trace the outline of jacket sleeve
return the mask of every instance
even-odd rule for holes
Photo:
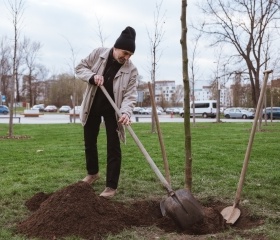
[[[86,82],[90,82],[89,81],[96,73],[93,69],[95,63],[98,61],[100,48],[93,50],[86,58],[82,59],[75,69],[76,75],[78,78]]]
[[[135,106],[137,99],[137,88],[138,72],[136,68],[135,68],[131,71],[131,75],[125,92],[124,93],[123,98],[120,109],[121,113],[124,113],[131,117],[133,109]]]

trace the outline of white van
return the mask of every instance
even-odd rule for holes
[[[215,100],[206,100],[204,101],[200,101],[190,102],[190,117],[193,117],[193,103],[194,105],[194,110],[195,116],[206,118],[208,117],[215,118],[216,116],[217,101]],[[184,116],[184,112],[181,112],[180,114],[183,118]]]

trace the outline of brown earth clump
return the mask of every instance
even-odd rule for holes
[[[202,222],[196,224],[189,229],[184,231],[177,227],[170,218],[162,216],[159,205],[159,200],[151,200],[127,202],[119,202],[105,199],[96,195],[93,189],[89,184],[83,182],[79,182],[68,186],[51,194],[37,193],[31,199],[27,200],[25,204],[32,213],[29,217],[18,224],[17,229],[18,232],[29,237],[37,237],[43,239],[55,239],[68,236],[77,236],[86,239],[100,239],[109,234],[117,234],[124,230],[133,227],[137,227],[156,226],[166,232],[176,232],[188,234],[208,234],[220,232],[226,229],[227,227],[223,218],[218,210],[208,206],[203,208],[205,216]]]

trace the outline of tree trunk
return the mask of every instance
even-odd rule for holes
[[[186,41],[187,31],[186,16],[187,2],[186,0],[182,0],[181,15],[181,40],[180,40],[182,51],[182,67],[184,90],[184,117],[185,139],[185,160],[186,164],[185,173],[185,187],[191,191],[192,185],[192,162],[191,145],[191,141],[190,118],[190,99],[189,94],[190,90],[189,83],[188,68],[187,45],[187,39]]]

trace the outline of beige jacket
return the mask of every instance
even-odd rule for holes
[[[89,81],[93,74],[103,75],[107,60],[111,49],[107,48],[97,48],[87,57],[80,62],[76,67],[76,74],[78,78],[86,82],[87,82],[87,87],[83,97],[83,101],[81,105],[80,118],[82,125],[85,126],[88,116],[97,88],[97,86],[90,84]],[[133,108],[135,106],[137,97],[137,79],[138,73],[137,69],[129,59],[119,70],[116,75],[113,81],[113,90],[114,94],[115,102],[121,113],[124,113],[131,117]],[[121,141],[125,142],[125,130],[123,125],[119,124],[118,132]],[[118,118],[117,113],[116,116]]]

